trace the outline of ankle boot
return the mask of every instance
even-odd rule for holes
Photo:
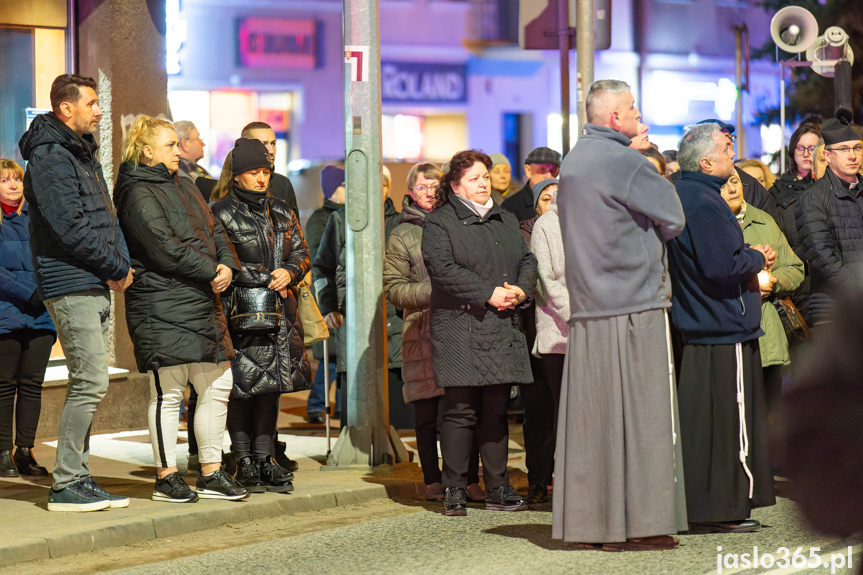
[[[30,476],[47,476],[48,472],[45,467],[38,465],[34,457],[30,448],[22,447],[17,447],[13,457],[15,463],[21,475]]]
[[[12,458],[10,450],[0,451],[0,477],[18,477],[18,473]]]

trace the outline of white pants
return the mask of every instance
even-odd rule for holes
[[[179,420],[179,410],[187,383],[191,382],[199,396],[195,413],[194,430],[199,448],[199,460],[201,464],[221,462],[223,439],[225,431],[228,398],[232,389],[233,379],[229,361],[218,364],[212,363],[195,363],[161,368],[156,372],[150,372],[151,398],[148,414],[149,429],[156,467],[169,468],[176,466],[176,448]]]

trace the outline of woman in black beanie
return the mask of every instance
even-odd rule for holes
[[[237,463],[236,480],[252,492],[288,492],[293,490],[292,473],[281,468],[274,460],[273,430],[278,418],[280,393],[309,389],[311,380],[309,364],[304,352],[303,331],[298,314],[296,287],[310,269],[309,250],[296,217],[286,203],[267,194],[271,174],[265,146],[258,140],[238,138],[231,154],[233,187],[211,209],[224,226],[241,262],[241,271],[234,276],[232,288],[223,295],[236,356],[232,364],[234,383],[229,403],[227,424],[232,443],[233,456]],[[281,313],[281,323],[268,330],[259,328],[255,331],[238,321],[236,303],[249,288],[264,288],[277,292]]]

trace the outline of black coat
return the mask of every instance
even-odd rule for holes
[[[120,223],[128,242],[135,274],[133,283],[125,294],[127,324],[132,341],[139,371],[143,372],[169,366],[201,362],[216,363],[233,358],[234,354],[219,296],[213,292],[210,283],[215,277],[217,264],[224,264],[237,274],[239,262],[227,236],[192,183],[187,179],[170,174],[164,164],[134,167],[128,162],[121,165],[114,192]]]
[[[344,204],[337,203],[325,198],[322,207],[314,211],[308,219],[304,227],[304,234],[310,250],[310,260],[314,263],[320,246],[326,225],[331,214],[335,211],[344,207]],[[313,356],[318,359],[323,359],[323,342],[318,342],[313,345]],[[336,360],[336,352],[335,345],[329,346],[329,358],[332,363]],[[312,275],[313,292],[316,296],[314,284],[317,279],[315,269],[313,266]],[[335,330],[330,330],[330,335],[332,338],[335,334]]]
[[[299,222],[300,215],[294,189],[290,179],[276,172],[272,172],[268,193],[272,196],[285,202],[295,215],[297,222]]]
[[[811,281],[808,262],[798,231],[795,213],[799,196],[815,183],[810,175],[803,179],[798,179],[796,173],[785,173],[779,177],[769,191],[774,208],[773,217],[797,257],[803,261],[805,266],[805,275],[804,280],[792,296],[793,301],[803,315],[806,321],[810,321],[809,312],[809,294],[811,287]]]
[[[272,280],[271,274],[275,264],[274,249],[275,233],[284,236],[282,252],[279,256],[280,267],[290,272],[292,279],[288,287],[288,296],[283,301],[284,315],[280,331],[274,335],[245,335],[232,332],[236,357],[232,363],[234,382],[232,397],[242,399],[268,393],[281,393],[305,390],[311,387],[310,367],[304,351],[304,333],[297,308],[296,287],[310,270],[309,251],[298,222],[289,206],[277,198],[262,194],[250,199],[251,193],[239,194],[234,190],[213,205],[213,212],[224,226],[241,262],[241,271],[234,276],[233,286],[266,287]],[[223,295],[223,301],[230,302],[231,289]]]
[[[519,221],[527,220],[536,216],[536,209],[533,200],[533,195],[531,186],[529,180],[518,192],[509,194],[500,205],[503,208],[513,213]]]
[[[849,185],[836,176],[828,169],[824,176],[799,196],[795,213],[798,231],[811,275],[811,291],[809,309],[811,323],[815,324],[832,319],[833,293],[848,280],[859,274],[863,263],[863,209],[855,198],[860,186],[853,192],[849,189]]]
[[[127,276],[130,265],[127,247],[113,210],[110,196],[96,153],[98,147],[92,135],[78,136],[50,113],[37,116],[19,142],[22,155],[28,162],[24,180],[24,193],[30,208],[30,245],[34,258],[36,279],[43,299],[91,289],[107,289],[106,280],[120,280]]]
[[[427,215],[422,240],[422,255],[430,276],[432,290],[430,302],[431,320],[432,357],[437,387],[453,387],[527,383],[532,381],[527,345],[519,310],[498,311],[487,303],[495,288],[508,282],[521,288],[530,299],[536,283],[537,263],[520,233],[518,220],[509,212],[494,204],[485,217],[480,217],[456,196],[452,195],[447,203]]]

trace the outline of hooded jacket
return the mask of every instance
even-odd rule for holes
[[[0,227],[0,336],[22,330],[46,330],[55,331],[53,323],[44,306],[38,300],[37,288],[33,268],[33,260],[30,249],[28,227],[29,219],[26,204],[21,215],[16,212],[2,216]]]
[[[101,166],[96,157],[97,145],[92,135],[79,136],[49,113],[37,116],[18,143],[22,156],[28,162],[24,180],[24,195],[30,205],[30,234],[36,279],[43,299],[51,298],[92,289],[107,289],[106,280],[121,280],[127,276],[130,266],[128,250],[114,211]]]
[[[558,214],[557,195],[555,195],[547,212],[537,219],[532,232],[530,247],[537,259],[538,267],[538,278],[536,292],[536,342],[532,351],[536,354],[566,354],[569,329],[570,309],[569,294],[566,283],[564,249]]]
[[[234,354],[219,296],[213,292],[210,282],[215,278],[217,265],[224,264],[236,274],[240,269],[239,262],[227,236],[190,180],[172,175],[163,163],[150,167],[127,162],[121,165],[114,191],[114,197],[121,225],[127,238],[135,272],[133,283],[126,292],[126,317],[139,371],[154,371],[158,368],[200,362],[217,363],[233,358]]]
[[[728,180],[698,172],[682,172],[676,186],[687,224],[683,232],[668,244],[673,287],[671,317],[686,344],[702,345],[729,344],[748,341],[761,336],[761,300],[757,277],[765,263],[764,255],[745,244],[741,227],[721,195],[720,188]]]
[[[233,286],[266,287],[272,280],[271,274],[277,257],[281,267],[291,274],[287,296],[283,301],[283,319],[281,328],[275,335],[259,335],[232,333],[236,355],[232,365],[234,380],[232,398],[247,399],[255,395],[299,391],[311,388],[310,366],[304,351],[304,332],[299,317],[296,288],[310,270],[309,251],[298,222],[288,204],[268,194],[238,193],[236,188],[213,205],[213,213],[223,225],[236,249],[242,269],[233,279]],[[284,236],[281,254],[274,254],[274,235]],[[230,290],[224,294],[223,301],[230,301]]]
[[[422,255],[421,247],[424,223],[427,212],[420,208],[410,196],[405,195],[399,224],[390,235],[383,271],[384,293],[388,303],[404,309],[404,318],[401,334],[402,377],[404,384],[402,391],[406,403],[442,395],[444,390],[435,386],[430,337],[430,309],[431,283]]]

